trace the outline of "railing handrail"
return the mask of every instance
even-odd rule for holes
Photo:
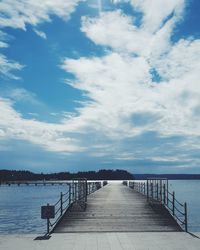
[[[51,234],[53,231],[58,222],[61,220],[65,213],[70,207],[74,202],[82,201],[84,198],[84,202],[88,201],[87,200],[87,196],[92,193],[99,189],[101,186],[101,182],[96,181],[94,182],[87,182],[87,180],[83,178],[79,181],[86,181],[86,187],[85,185],[86,190],[81,189],[77,189],[78,183],[78,179],[75,179],[74,182],[70,183],[69,184],[69,190],[65,193],[61,192],[60,194],[60,198],[55,202],[53,206],[56,208],[55,213],[55,217],[53,222],[49,219],[47,219],[47,235]],[[63,198],[66,197],[67,195],[67,198]]]
[[[129,181],[128,186],[143,194],[147,196],[147,200],[150,201],[159,201],[162,205],[166,206],[165,207],[176,220],[180,222],[179,224],[187,232],[188,230],[187,209],[187,203],[182,203],[176,199],[175,194],[175,192],[170,192],[168,189],[168,180],[165,178],[160,179],[158,178],[154,178],[152,179],[148,179],[141,182]],[[161,180],[167,181],[167,186],[162,184]],[[184,217],[184,220],[180,220],[182,219],[179,217]],[[182,208],[182,211],[179,209]]]

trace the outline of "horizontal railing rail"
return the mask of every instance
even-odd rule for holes
[[[53,222],[49,219],[48,224],[49,224],[48,226],[49,230],[47,230],[48,235],[53,229],[54,229],[55,225],[59,222],[62,217],[64,213],[69,207],[71,203],[70,200],[70,190],[71,186],[69,186],[69,190],[65,193],[60,192],[60,197],[57,202],[53,205],[55,208],[55,218]],[[67,198],[64,197],[68,196],[67,197]]]
[[[53,219],[47,218],[47,231],[46,235],[48,235],[52,233],[57,225],[64,215],[76,201],[84,210],[86,207],[87,196],[94,192],[102,187],[102,186],[101,182],[88,182],[85,180],[81,179],[75,179],[68,185],[69,189],[66,193],[61,192],[60,195],[59,199],[52,205],[50,205],[54,207],[54,217]],[[106,183],[104,182],[104,185],[108,184]],[[46,205],[49,206],[49,204]]]
[[[146,196],[149,203],[159,203],[165,207],[170,213],[181,227],[184,231],[188,232],[188,226],[187,203],[181,203],[175,196],[175,192],[170,192],[168,189],[168,180],[166,179],[149,179],[145,181],[129,181],[127,185],[131,188],[142,194]]]

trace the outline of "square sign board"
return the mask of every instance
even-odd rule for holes
[[[42,206],[41,209],[41,218],[44,219],[48,219],[55,218],[55,206],[51,206],[49,205],[47,206]]]

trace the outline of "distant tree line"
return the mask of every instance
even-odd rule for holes
[[[188,179],[195,180],[200,179],[200,174],[136,174],[134,175],[135,179],[140,180],[144,180],[150,178],[166,178],[170,180],[190,180]]]
[[[89,180],[133,180],[134,178],[133,174],[132,174],[125,170],[118,170],[120,169],[114,170],[108,170],[102,169],[104,170],[94,171],[90,171],[73,173],[67,172],[51,173],[47,174],[41,173],[34,173],[29,171],[15,170],[0,170],[0,180],[1,182],[6,181],[10,181],[31,180],[70,180],[76,178],[86,178]]]

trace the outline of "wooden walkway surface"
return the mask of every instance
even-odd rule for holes
[[[154,207],[149,205],[146,200],[146,197],[139,193],[119,183],[112,183],[105,186],[94,193],[88,196],[87,207],[85,211],[76,211],[73,209],[65,214],[65,215],[59,224],[55,227],[54,233],[81,232],[169,232],[182,231],[178,225],[168,212],[167,210],[159,206]]]

